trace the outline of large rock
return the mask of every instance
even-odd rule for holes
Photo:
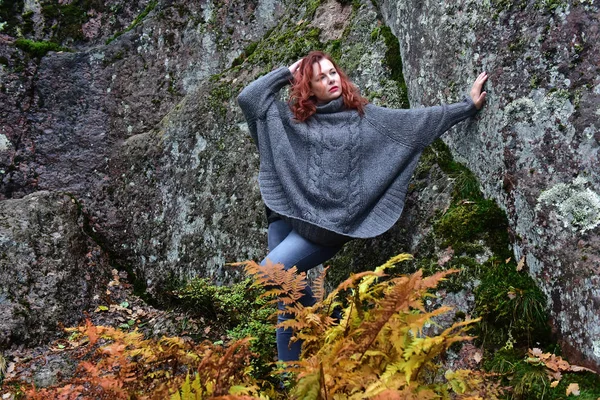
[[[110,274],[107,257],[85,231],[86,222],[80,211],[79,206],[71,197],[64,194],[43,191],[31,194],[23,198],[0,202],[0,309],[0,348],[15,343],[38,343],[53,337],[60,324],[68,326],[76,323],[84,317],[83,312],[96,304]]]
[[[79,220],[114,265],[127,270],[137,287],[157,294],[164,286],[198,273],[225,282],[237,274],[224,263],[250,258],[259,259],[265,254],[266,226],[256,182],[258,158],[235,98],[242,86],[274,67],[289,64],[316,47],[332,52],[370,100],[386,106],[403,107],[405,91],[395,38],[381,22],[373,2],[269,0],[235,1],[89,1],[87,10],[68,22],[60,20],[69,3],[45,0],[38,2],[14,2],[11,19],[0,37],[0,197],[7,208],[24,200],[34,208],[21,216],[23,225],[36,225],[38,214],[50,216],[46,202],[23,197],[40,190],[68,191],[78,204]],[[456,100],[482,68],[491,72],[489,105],[468,130],[446,136],[452,150],[482,178],[486,194],[498,200],[510,215],[517,258],[525,255],[530,271],[543,286],[551,302],[559,331],[573,334],[564,342],[579,349],[584,362],[596,366],[599,349],[597,317],[591,313],[600,298],[593,288],[598,259],[598,153],[597,100],[600,93],[593,42],[598,32],[592,22],[599,11],[587,2],[555,9],[556,2],[497,8],[471,1],[464,3],[379,1],[383,15],[400,39],[412,106]],[[449,207],[455,179],[436,167],[427,167],[411,186],[403,222],[377,240],[353,242],[337,260],[339,276],[364,262],[372,265],[402,250],[428,253],[428,263],[438,255],[450,257],[447,244],[430,233],[437,208]],[[38,56],[14,40],[20,33],[34,40],[52,40],[72,50]],[[28,323],[12,310],[6,324],[17,330]],[[26,252],[13,255],[24,272],[30,267]],[[69,226],[82,243],[89,241],[75,222]],[[71,239],[56,241],[64,249],[74,246]],[[71,321],[85,306],[82,302],[70,313]],[[81,284],[68,290],[93,293]],[[27,292],[25,283],[10,290]],[[23,308],[12,300],[11,310]],[[76,250],[73,257],[90,253]],[[3,19],[8,6],[0,8]]]
[[[108,186],[107,197],[114,201],[115,221],[120,221],[118,225],[99,224],[99,229],[110,243],[120,243],[120,251],[149,290],[164,286],[165,281],[185,279],[195,274],[212,277],[221,283],[237,277],[239,271],[224,265],[229,262],[263,258],[266,253],[266,223],[263,204],[257,186],[258,154],[249,134],[247,124],[236,102],[237,95],[247,83],[276,66],[290,64],[312,49],[340,47],[341,61],[364,91],[376,101],[384,99],[390,104],[401,97],[397,86],[389,81],[390,75],[384,63],[386,48],[383,37],[371,37],[371,33],[378,27],[377,14],[371,4],[364,5],[359,13],[349,5],[344,6],[332,0],[316,9],[315,16],[334,9],[338,18],[310,21],[311,11],[293,6],[281,21],[277,30],[258,41],[236,63],[240,64],[205,82],[190,92],[163,120],[157,128],[147,133],[130,137],[114,155],[110,165],[113,180]]]
[[[270,1],[239,3],[221,9],[212,1],[201,4],[194,2],[147,2],[140,4],[114,1],[102,6],[102,15],[96,34],[88,37],[81,33],[92,12],[69,30],[71,37],[48,37],[42,25],[57,18],[66,18],[67,13],[52,13],[50,18],[47,10],[64,8],[63,2],[45,2],[43,7],[22,10],[21,19],[37,21],[29,38],[59,40],[72,51],[51,52],[41,58],[13,37],[2,35],[0,39],[0,75],[3,89],[0,93],[0,111],[3,121],[0,131],[0,198],[17,198],[37,190],[67,190],[79,197],[88,197],[111,178],[108,170],[113,151],[127,138],[151,130],[184,96],[206,78],[228,67],[249,41],[255,40],[274,24],[279,8]],[[109,36],[108,27],[119,30]],[[61,20],[59,26],[74,22]],[[132,14],[137,5],[139,15]]]
[[[368,1],[359,14],[358,8],[331,0],[317,10],[318,3],[277,2],[263,0],[223,4],[219,1],[192,2],[144,2],[128,5],[118,1],[107,3],[119,24],[104,15],[95,19],[98,29],[83,38],[74,27],[71,36],[55,37],[45,29],[44,7],[24,10],[15,4],[16,20],[33,20],[35,29],[26,37],[38,40],[52,39],[73,50],[34,55],[8,35],[0,37],[1,113],[4,122],[0,129],[0,196],[8,205],[28,194],[42,190],[68,191],[81,207],[82,217],[96,242],[111,259],[112,264],[130,272],[137,289],[156,293],[156,289],[199,273],[224,282],[238,274],[225,262],[261,258],[265,255],[266,223],[256,183],[257,153],[235,99],[242,86],[276,66],[291,63],[312,49],[325,47],[342,55],[342,62],[372,99],[392,103],[401,97],[382,62],[386,48],[383,38],[371,34],[378,27],[377,14]],[[27,325],[12,312],[6,321],[16,328]],[[120,35],[109,34],[111,25],[119,29]],[[8,28],[6,33],[17,35],[16,25]],[[22,216],[23,222],[38,214],[32,212]],[[18,269],[28,266],[25,255]],[[334,18],[316,18],[328,12]],[[60,2],[43,2],[61,8]],[[29,290],[19,286],[14,290]]]
[[[600,277],[600,152],[600,94],[599,7],[592,2],[499,2],[403,1],[383,0],[380,5],[385,21],[399,38],[412,107],[458,98],[480,71],[487,71],[491,77],[486,88],[489,95],[487,106],[474,126],[445,137],[455,155],[477,174],[487,195],[495,199],[508,212],[517,260],[524,256],[530,273],[538,282],[548,298],[555,327],[571,360],[591,367],[600,368]]]

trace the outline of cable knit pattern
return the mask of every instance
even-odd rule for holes
[[[247,120],[251,135],[258,146],[260,158],[259,186],[266,206],[289,221],[298,233],[315,242],[326,245],[337,245],[350,239],[374,237],[388,230],[399,218],[403,208],[408,184],[423,149],[454,124],[476,113],[476,109],[470,98],[455,104],[405,110],[388,109],[368,104],[362,117],[354,110],[346,110],[341,97],[317,108],[317,113],[303,123],[296,122],[288,105],[276,99],[276,93],[293,78],[288,68],[282,67],[249,84],[237,98]]]

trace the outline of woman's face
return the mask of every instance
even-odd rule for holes
[[[310,82],[311,88],[311,95],[313,95],[317,98],[317,102],[322,104],[338,98],[342,93],[341,80],[333,64],[327,59],[323,58],[318,62],[313,63],[313,76]]]

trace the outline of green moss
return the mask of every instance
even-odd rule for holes
[[[578,400],[597,400],[600,396],[600,375],[589,372],[582,372],[578,373],[565,373],[558,386],[552,390],[552,399],[564,399],[563,393],[565,393],[568,386],[573,383],[578,383],[580,390],[580,395],[578,396]]]
[[[480,334],[480,339],[490,347],[500,347],[510,340],[531,347],[536,343],[549,343],[550,334],[546,309],[546,298],[534,281],[525,271],[517,271],[516,263],[492,259],[486,266],[480,278],[481,282],[475,292],[476,300],[475,313],[483,319],[479,326]]]
[[[405,107],[409,107],[408,93],[404,77],[402,71],[402,62],[399,44],[397,37],[392,32],[388,26],[381,26],[372,32],[371,35],[372,40],[376,40],[379,36],[383,38],[387,48],[385,55],[386,64],[390,69],[391,78],[397,83],[399,91],[401,95],[403,104],[405,104]]]
[[[235,67],[242,64],[245,60],[253,54],[256,49],[258,45],[258,42],[253,42],[249,44],[237,58],[232,61],[231,67]]]
[[[271,70],[274,65],[294,61],[306,55],[309,51],[324,48],[319,39],[320,29],[311,27],[307,21],[298,25],[293,24],[289,21],[283,21],[277,28],[272,31],[256,44],[252,52],[247,58],[248,62],[255,65],[263,65],[267,71]]]
[[[533,74],[530,80],[530,88],[534,89],[538,88],[540,83],[540,79],[538,75],[537,74]]]
[[[18,36],[19,30],[21,23],[20,16],[23,10],[24,2],[23,0],[14,1],[2,0],[0,3],[0,26],[2,26],[1,32],[14,37]]]
[[[22,17],[23,22],[21,26],[21,33],[24,35],[28,35],[32,33],[33,33],[33,29],[34,25],[32,18],[33,14],[34,13],[30,11],[23,14]]]
[[[523,0],[492,0],[491,3],[492,7],[499,11],[506,11],[511,9],[512,8],[524,9],[527,5],[527,1]]]
[[[541,0],[537,3],[536,4],[536,8],[541,9],[549,13],[554,13],[557,8],[566,6],[568,4],[563,0]]]
[[[220,117],[226,117],[229,106],[229,102],[232,97],[234,92],[230,83],[226,82],[221,83],[216,85],[210,90],[208,101],[209,106],[212,111],[217,113]]]
[[[35,41],[27,39],[20,38],[15,41],[15,46],[20,49],[27,53],[32,57],[40,58],[46,55],[50,51],[69,51],[69,49],[62,47],[58,44],[53,42],[45,41]]]
[[[450,207],[434,225],[434,232],[440,237],[444,238],[442,242],[443,247],[451,246],[457,254],[465,253],[473,255],[466,244],[482,240],[496,253],[503,256],[509,256],[508,247],[507,223],[505,214],[499,208],[493,200],[468,201],[468,200],[450,206]]]
[[[327,43],[324,51],[330,55],[335,60],[340,60],[342,56],[342,46],[343,42],[342,38],[337,40],[333,40]]]
[[[81,27],[89,18],[87,12],[87,4],[82,1],[76,1],[70,4],[47,4],[43,6],[41,10],[46,22],[55,21],[55,24],[52,28],[53,32],[52,36],[55,41],[62,42],[68,38],[76,40],[80,40],[84,39]]]
[[[217,286],[205,278],[194,278],[177,290],[173,291],[172,304],[190,315],[209,319],[226,330],[230,339],[239,339],[247,337],[255,337],[250,348],[258,355],[252,359],[252,374],[257,378],[266,378],[273,369],[272,361],[275,356],[276,343],[275,345],[274,325],[270,322],[275,312],[275,307],[267,305],[267,300],[259,298],[265,289],[252,287],[252,280],[248,279],[230,286]],[[204,333],[198,332],[192,336],[202,337]]]
[[[306,17],[312,19],[317,9],[320,5],[321,4],[321,0],[307,0],[306,3]]]
[[[600,397],[600,376],[587,372],[564,372],[559,384],[554,388],[550,387],[550,381],[542,365],[533,365],[525,361],[527,355],[526,350],[514,348],[503,348],[493,353],[483,364],[484,369],[500,375],[502,385],[513,388],[512,398],[525,400],[532,399],[562,400],[567,398],[565,394],[570,383],[578,383],[581,392],[578,399],[595,400]],[[556,354],[551,347],[543,351]]]
[[[132,22],[129,26],[122,31],[116,33],[105,42],[108,44],[123,34],[130,31],[140,24],[147,15],[157,6],[158,2],[157,0],[152,0],[145,8]]]

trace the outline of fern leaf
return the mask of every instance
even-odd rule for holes
[[[179,391],[176,391],[175,393],[171,395],[170,400],[182,400],[181,396],[180,395]]]
[[[315,298],[317,303],[323,302],[325,295],[325,280],[326,276],[329,266],[326,266],[323,270],[314,281],[312,286],[313,294]]]
[[[401,262],[411,260],[413,259],[413,255],[405,253],[401,253],[391,258],[384,264],[376,268],[375,271],[377,272],[386,270]]]
[[[98,338],[98,331],[95,325],[92,324],[89,318],[87,318],[85,323],[86,325],[85,329],[85,333],[88,337],[89,341],[89,343],[92,347],[97,342]]]
[[[315,372],[300,379],[294,389],[293,393],[296,398],[307,400],[320,400],[321,384],[321,375],[319,370],[315,371]]]
[[[192,393],[190,379],[189,372],[186,376],[186,377],[185,381],[181,388],[181,395],[182,399],[180,400],[194,400],[192,397]]]

